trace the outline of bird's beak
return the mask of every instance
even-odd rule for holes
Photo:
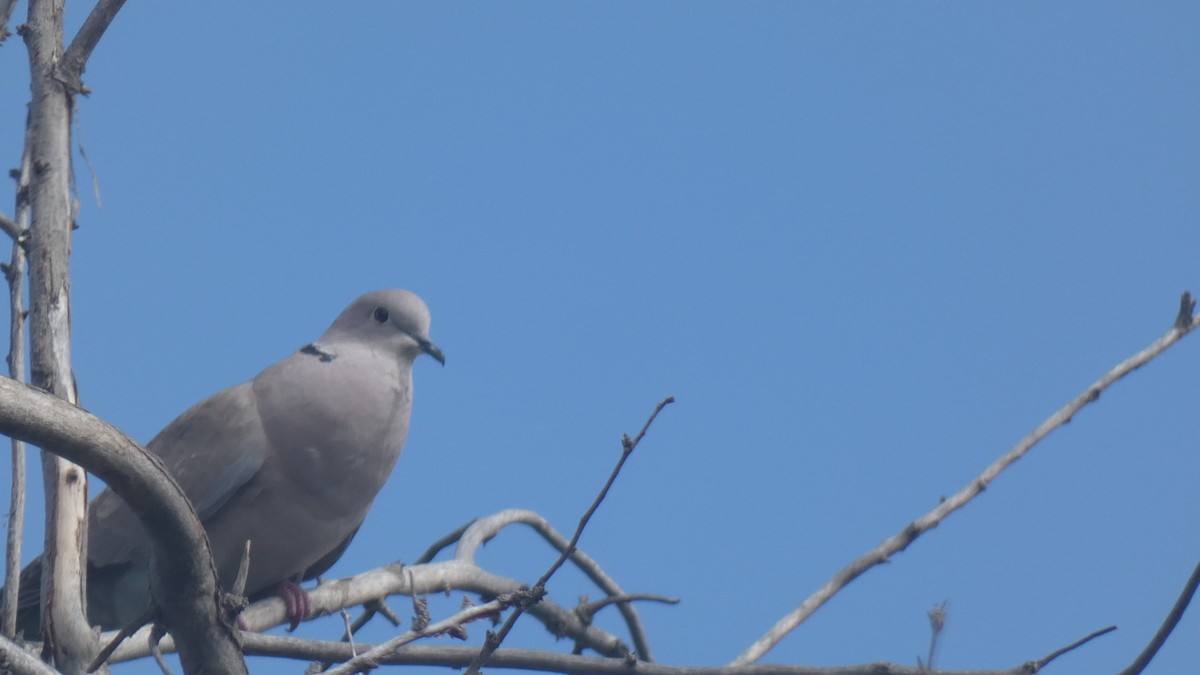
[[[440,348],[429,340],[424,338],[416,338],[422,352],[428,354],[444,366],[445,362],[444,354]]]

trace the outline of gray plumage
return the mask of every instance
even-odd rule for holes
[[[198,404],[170,423],[146,446],[162,460],[193,503],[207,531],[219,575],[226,588],[233,584],[246,539],[253,540],[246,592],[251,597],[268,593],[283,583],[311,579],[329,568],[346,548],[399,457],[408,430],[412,400],[411,365],[423,352],[444,363],[442,352],[428,338],[430,314],[421,298],[404,290],[383,290],[365,294],[346,308],[320,338],[263,371],[251,381],[219,392]],[[119,628],[137,618],[149,605],[147,574],[151,544],[136,517],[116,494],[106,488],[89,508],[89,619],[107,629]],[[30,637],[40,633],[37,610],[41,561],[35,561],[22,573],[22,627]]]

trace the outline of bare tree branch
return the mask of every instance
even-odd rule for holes
[[[510,509],[474,521],[464,528],[460,528],[460,542],[455,552],[455,560],[474,563],[475,553],[488,541],[498,534],[501,529],[513,524],[523,524],[532,528],[560,553],[567,550],[569,541],[554,529],[545,518],[532,511],[517,509]],[[572,562],[609,597],[626,595],[620,586],[605,573],[598,563],[577,547],[569,556]],[[651,660],[650,646],[641,620],[633,603],[621,602],[618,607],[630,632],[630,638],[637,653],[646,657],[642,660]]]
[[[18,226],[17,222],[0,212],[0,229],[6,234],[15,242],[19,241],[24,233],[24,227]]]
[[[1122,670],[1119,675],[1139,675],[1150,662],[1175,628],[1192,599],[1200,582],[1200,563],[1192,573],[1172,609],[1149,644],[1128,667]]]
[[[528,599],[522,598],[500,629],[494,633],[488,632],[484,645],[477,657],[466,670],[466,675],[477,675],[487,662],[489,657],[501,644],[525,610],[541,601],[545,595],[545,584],[575,551],[577,543],[590,519],[604,499],[626,461],[658,415],[666,406],[674,402],[674,398],[669,396],[658,404],[636,437],[631,440],[627,435],[622,437],[622,453],[610,475],[593,502],[581,518],[572,538],[558,558],[533,586],[530,590]],[[650,653],[638,654],[640,660],[651,661]]]
[[[460,590],[479,594],[485,597],[496,597],[521,590],[524,586],[520,582],[488,572],[472,564],[452,560],[423,565],[409,566],[394,563],[348,578],[324,582],[308,592],[312,618],[338,613],[343,607],[354,607],[392,594],[417,595]],[[529,611],[555,635],[582,642],[602,655],[620,657],[629,651],[616,636],[582,622],[574,612],[546,599]],[[254,603],[239,616],[247,631],[241,632],[244,639],[250,631],[259,631],[286,624],[288,619],[284,602],[277,597]],[[118,663],[146,656],[149,652],[146,646],[150,628],[144,628],[115,651],[109,662]],[[162,641],[163,651],[170,651],[174,644],[169,636]],[[102,640],[116,633],[104,633]]]
[[[1059,657],[1082,646],[1094,639],[1117,629],[1116,625],[1112,625],[1096,631],[1066,646],[1056,650],[1045,657],[1029,664],[1029,669],[1033,672],[1039,672],[1048,664]]]
[[[8,24],[16,4],[16,0],[0,0],[0,43],[1,45],[10,34],[7,28]]]
[[[10,377],[17,381],[25,381],[25,315],[22,284],[26,270],[25,242],[29,217],[28,192],[30,162],[27,142],[17,176],[15,222],[10,221],[11,228],[4,226],[13,241],[10,261],[4,271],[9,290],[10,308],[10,347],[7,359]],[[25,517],[26,485],[26,446],[21,440],[11,439],[11,489],[6,548],[6,568],[2,615],[0,615],[0,636],[15,637],[20,585],[19,581]]]
[[[336,667],[328,671],[329,675],[352,675],[372,669],[378,666],[383,658],[403,646],[422,638],[445,634],[462,630],[463,624],[481,619],[494,617],[520,600],[519,596],[527,592],[521,591],[515,593],[505,594],[487,603],[466,608],[446,619],[417,629],[412,629],[381,644],[365,651]]]
[[[88,93],[81,79],[87,62],[102,36],[126,0],[100,0],[94,7],[68,48],[56,68],[56,78],[61,82],[73,93]]]
[[[589,657],[540,651],[503,648],[494,652],[489,661],[488,668],[567,673],[587,673],[597,675],[909,675],[1031,675],[1026,665],[1000,670],[948,670],[930,671],[915,667],[884,663],[824,667],[766,664],[754,664],[737,667],[687,667],[637,661],[633,666],[628,659]],[[244,636],[247,655],[274,656],[305,660],[344,661],[352,657],[350,646],[343,642],[305,640],[283,636],[248,634]],[[381,665],[410,665],[433,666],[460,669],[469,664],[478,651],[477,647],[408,645],[390,654],[382,660]],[[372,646],[359,644],[358,649]]]
[[[1181,300],[1181,311],[1172,328],[1149,346],[1119,364],[1047,419],[956,494],[942,501],[939,505],[875,547],[830,578],[826,583],[730,663],[737,666],[754,663],[844,587],[872,567],[885,562],[893,555],[904,550],[923,533],[936,526],[945,518],[963,506],[980,493],[1005,469],[1023,456],[1036,444],[1057,428],[1067,423],[1085,406],[1097,400],[1102,392],[1117,381],[1149,362],[1175,343],[1200,323],[1200,316],[1191,316],[1190,312],[1194,306],[1190,293],[1184,293]]]
[[[431,561],[445,548],[459,541],[463,534],[477,521],[474,520],[460,527],[431,544],[428,548],[415,562],[415,564],[423,564]]]
[[[87,412],[46,393],[6,378],[0,378],[0,433],[48,448],[82,465],[105,481],[130,506],[151,536],[155,551],[149,576],[152,592],[166,623],[181,644],[181,658],[186,672],[246,673],[235,630],[219,610],[220,588],[204,531],[190,503],[157,458],[116,429]]]
[[[62,55],[64,0],[28,0],[28,20],[21,31],[29,53],[31,88],[27,142],[32,169],[28,195],[31,211],[29,248],[30,290],[31,379],[35,386],[73,403],[77,400],[70,362],[69,256],[73,210],[71,196],[70,125],[73,98],[51,75]],[[87,479],[82,469],[43,451],[43,478],[47,498],[45,543],[42,575],[43,633],[57,668],[71,675],[84,672],[98,645],[86,620],[85,589],[85,567]]]
[[[28,20],[21,30],[29,55],[31,96],[27,126],[26,148],[32,169],[27,193],[30,210],[29,230],[31,379],[36,386],[73,404],[78,400],[71,364],[70,335],[70,242],[75,213],[72,186],[70,131],[76,87],[65,88],[56,75],[62,65],[64,0],[29,0]],[[47,500],[45,546],[42,561],[41,589],[43,634],[55,664],[65,673],[82,673],[99,647],[86,617],[86,544],[87,474],[79,467],[43,451],[43,478]],[[92,30],[73,60],[80,68],[104,30]],[[102,10],[98,19],[90,17],[84,27],[110,21]]]
[[[6,637],[0,637],[0,672],[11,673],[18,675],[59,675],[56,671]]]

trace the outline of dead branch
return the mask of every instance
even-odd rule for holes
[[[11,34],[7,28],[11,16],[16,4],[16,0],[0,0],[0,45],[2,45],[6,38]]]
[[[125,0],[100,0],[94,7],[74,38],[56,67],[55,76],[72,94],[88,92],[81,79],[87,62],[105,31],[123,5]]]
[[[508,525],[523,524],[530,527],[561,553],[567,550],[569,541],[554,529],[546,519],[531,510],[510,509],[474,521],[464,528],[460,528],[460,542],[454,553],[456,561],[474,563],[475,552]],[[570,560],[609,597],[621,596],[626,594],[603,570],[592,558],[577,548],[570,555]],[[648,640],[641,619],[632,603],[618,603],[618,609],[622,615],[637,653],[646,655],[645,661],[651,658]]]
[[[30,160],[27,143],[17,177],[15,221],[10,221],[4,228],[13,240],[10,262],[3,270],[9,290],[10,308],[10,345],[7,361],[10,377],[17,381],[25,382],[25,314],[23,294],[23,283],[26,267],[25,240],[28,235],[29,205],[26,198],[30,172]],[[25,519],[26,483],[26,446],[21,440],[11,439],[11,488],[6,547],[6,568],[2,615],[0,615],[0,636],[15,637],[20,586],[19,582]]]
[[[474,565],[452,560],[423,565],[407,566],[394,563],[348,578],[323,582],[309,592],[311,618],[339,613],[343,607],[353,607],[378,600],[389,595],[419,595],[461,590],[492,598],[522,590],[523,585],[518,581],[490,573]],[[620,657],[628,653],[628,648],[616,636],[582,622],[574,612],[546,599],[529,611],[555,635],[583,642],[588,648],[606,656]],[[250,631],[261,631],[287,623],[286,607],[280,598],[271,598],[254,603],[241,614],[240,618],[248,630],[242,632],[243,638],[251,635]],[[114,652],[110,662],[117,663],[144,657],[149,654],[146,641],[150,631],[149,626],[141,630]],[[169,635],[162,642],[162,649],[167,652],[175,648]],[[104,633],[103,639],[110,637],[113,633]]]
[[[328,671],[329,675],[351,675],[369,670],[378,666],[383,658],[401,647],[423,638],[455,632],[461,632],[465,623],[493,617],[521,601],[521,596],[529,591],[518,591],[517,593],[505,594],[487,603],[466,608],[448,618],[417,629],[410,630],[383,643],[367,650],[336,667]]]
[[[28,0],[28,22],[19,29],[28,50],[31,78],[27,147],[32,166],[28,194],[31,216],[29,229],[31,380],[37,387],[74,404],[77,399],[70,362],[70,242],[73,214],[71,195],[70,123],[74,97],[50,76],[63,52],[63,0]],[[42,578],[43,632],[56,666],[67,673],[82,673],[98,647],[85,617],[85,567],[87,475],[78,467],[43,451],[43,479],[47,497],[45,541]]]
[[[188,500],[158,459],[116,429],[87,412],[46,393],[6,378],[0,378],[0,433],[50,449],[72,461],[78,462],[102,479],[122,497],[139,518],[147,532],[153,533],[154,556],[151,568],[151,587],[164,619],[182,645],[181,658],[188,672],[246,673],[234,630],[219,617],[219,586],[204,531]]]
[[[1192,330],[1200,321],[1200,315],[1191,315],[1194,304],[1190,293],[1185,292],[1181,297],[1180,310],[1171,329],[1147,347],[1119,364],[1052,415],[957,493],[842,569],[730,663],[736,667],[755,662],[843,588],[870,568],[885,562],[893,555],[904,550],[923,533],[936,526],[945,518],[962,507],[985,489],[1003,471],[1054,430],[1067,423],[1084,407],[1096,401],[1105,389],[1158,356]]]
[[[1190,603],[1200,583],[1200,565],[1199,563],[1190,576],[1183,590],[1165,620],[1148,645],[1129,666],[1122,670],[1118,675],[1137,675],[1143,671],[1153,658],[1177,625],[1186,609]]]
[[[9,673],[16,675],[60,675],[56,671],[31,654],[25,651],[21,646],[5,637],[0,637],[0,672]]]
[[[1112,625],[1096,631],[1066,646],[1056,650],[1043,658],[1031,663],[1027,665],[1030,672],[1039,672],[1048,664],[1057,658],[1084,645],[1094,639],[1117,629],[1116,625]]]
[[[622,437],[622,453],[604,485],[580,520],[572,538],[556,560],[531,588],[528,598],[518,603],[499,630],[494,633],[489,631],[479,655],[471,663],[466,671],[466,675],[477,675],[487,662],[489,657],[500,645],[510,632],[518,619],[528,608],[540,602],[545,597],[545,584],[575,551],[577,543],[590,519],[603,501],[625,463],[660,412],[668,405],[674,402],[674,397],[669,396],[658,404],[637,435],[632,440],[626,435]],[[647,653],[637,655],[642,660],[650,662],[651,658],[647,648]]]
[[[18,226],[17,222],[0,212],[0,230],[10,237],[14,242],[18,241],[24,233],[24,227]]]
[[[932,672],[915,667],[881,663],[824,667],[766,664],[754,664],[743,666],[687,667],[637,661],[634,667],[627,659],[589,657],[540,651],[503,648],[492,653],[488,668],[567,673],[586,673],[599,675],[762,675],[1031,675],[1025,665],[1003,670],[941,670]],[[245,650],[248,655],[274,656],[306,660],[344,661],[351,658],[350,646],[343,642],[305,640],[283,636],[247,634],[245,638]],[[435,666],[459,669],[466,667],[478,653],[477,647],[408,645],[392,653],[382,660],[381,665],[410,665]],[[357,648],[371,647],[360,643]]]

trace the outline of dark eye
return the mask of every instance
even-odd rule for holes
[[[372,316],[375,321],[381,324],[386,323],[389,319],[389,313],[387,309],[381,307],[377,307],[374,311]]]

